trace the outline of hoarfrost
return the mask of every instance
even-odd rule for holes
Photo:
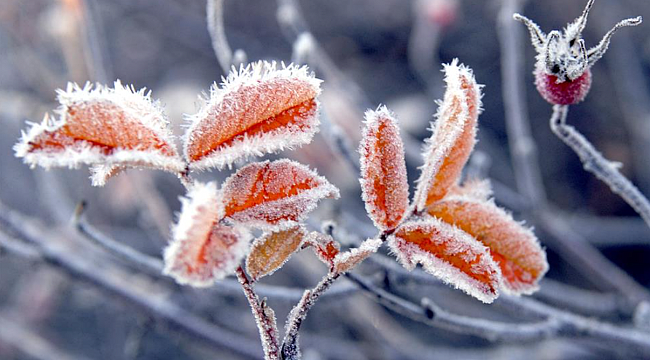
[[[417,210],[423,210],[429,204],[442,198],[454,184],[456,184],[463,168],[474,146],[477,127],[477,119],[481,109],[481,92],[470,69],[458,64],[458,60],[454,59],[451,64],[444,66],[445,78],[447,88],[444,97],[435,116],[436,120],[432,127],[432,136],[426,141],[427,145],[424,151],[425,164],[423,165],[421,175],[417,182],[417,188],[414,201]]]
[[[434,218],[404,223],[393,234],[388,237],[388,244],[402,265],[409,270],[414,269],[417,263],[422,264],[424,270],[476,298],[486,303],[490,303],[498,297],[498,292],[502,281],[500,269],[491,257],[488,249],[467,233],[451,225]]]
[[[48,169],[52,167],[63,167],[76,168],[83,164],[93,166],[93,184],[102,185],[116,170],[131,167],[144,167],[164,170],[176,173],[183,171],[185,165],[174,147],[174,140],[161,107],[144,89],[137,91],[116,81],[113,89],[98,84],[94,86],[88,83],[83,88],[75,84],[69,83],[66,90],[58,90],[58,100],[61,105],[55,112],[59,119],[52,119],[48,114],[40,124],[33,124],[14,147],[15,154],[33,167],[37,165]]]
[[[381,239],[367,239],[358,247],[342,253],[338,253],[334,258],[333,265],[334,273],[341,274],[347,272],[355,267],[369,256],[377,251],[382,244],[383,243]]]
[[[319,94],[321,80],[316,79],[306,68],[291,64],[278,69],[276,63],[261,61],[233,71],[223,82],[220,89],[215,83],[211,88],[209,98],[197,114],[187,117],[189,127],[184,137],[184,154],[192,170],[203,170],[214,167],[221,169],[226,166],[231,166],[236,160],[253,156],[258,156],[309,143],[319,127],[318,112],[319,104],[316,98]]]
[[[213,285],[216,280],[223,278],[235,269],[247,251],[250,236],[246,230],[240,227],[233,227],[220,224],[219,220],[225,215],[220,195],[214,182],[205,184],[201,183],[195,183],[190,190],[186,198],[182,198],[182,207],[178,223],[173,229],[173,239],[164,252],[165,274],[171,276],[180,284],[187,284],[197,287],[205,287]]]
[[[466,232],[488,247],[493,258],[499,264],[504,281],[503,286],[505,291],[512,294],[531,294],[538,290],[539,286],[538,282],[544,275],[548,269],[546,255],[535,235],[530,229],[515,221],[510,214],[495,205],[493,201],[479,201],[469,198],[450,196],[433,204],[427,209],[429,214],[441,220],[454,225]]]
[[[361,176],[360,180],[363,198],[367,212],[377,228],[383,231],[391,230],[398,226],[408,208],[408,184],[403,144],[399,132],[399,128],[393,114],[384,106],[380,106],[376,111],[370,110],[365,113],[365,124],[359,149],[360,154]]]
[[[304,165],[285,159],[272,162],[267,161],[250,164],[242,168],[225,181],[223,187],[223,192],[225,208],[225,215],[238,222],[246,225],[276,230],[289,227],[301,220],[316,207],[318,200],[325,198],[338,198],[339,194],[338,189]]]

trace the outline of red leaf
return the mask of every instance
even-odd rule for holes
[[[57,110],[60,119],[54,120],[46,116],[41,124],[34,124],[14,148],[18,157],[23,157],[25,162],[33,166],[38,165],[46,168],[55,167],[77,167],[83,164],[97,166],[92,168],[94,185],[103,185],[106,179],[117,170],[130,167],[145,167],[180,173],[186,167],[176,151],[168,124],[160,106],[152,101],[149,94],[145,94],[144,89],[136,92],[131,88],[122,86],[118,80],[113,89],[97,85],[94,90],[90,84],[82,88],[74,84],[69,84],[66,91],[59,91],[58,99],[62,106]]]
[[[533,232],[514,220],[511,215],[507,213],[492,202],[478,201],[469,198],[452,197],[432,204],[428,209],[429,214],[456,226],[476,238],[489,248],[492,257],[499,265],[505,281],[504,288],[513,294],[530,294],[538,290],[538,282],[548,270],[546,255]]]
[[[336,255],[340,253],[340,247],[339,243],[330,236],[317,232],[311,232],[307,237],[305,241],[307,245],[312,246],[317,257],[324,263],[332,267],[334,263],[334,259]]]
[[[222,168],[230,165],[236,160],[250,156],[259,156],[310,142],[319,125],[317,114],[319,105],[316,99],[320,92],[320,81],[309,74],[307,68],[290,65],[276,70],[276,63],[258,62],[230,74],[220,88],[214,85],[207,103],[197,114],[190,117],[191,124],[184,138],[185,155],[192,169],[199,170],[213,167]]]
[[[428,146],[424,153],[425,161],[418,183],[414,201],[417,210],[423,210],[428,205],[442,198],[458,180],[462,170],[474,146],[478,116],[481,106],[481,92],[470,69],[458,64],[458,60],[454,59],[451,64],[445,66],[447,88],[442,102],[436,115],[437,119],[433,127],[432,137],[427,140]]]
[[[338,189],[331,184],[323,177],[319,176],[313,171],[301,164],[284,159],[279,161],[252,163],[242,168],[224,182],[222,191],[224,197],[225,215],[240,223],[260,227],[284,227],[289,226],[305,218],[307,214],[315,208],[318,201],[323,198],[338,198],[339,194]]]
[[[451,225],[434,218],[429,218],[425,220],[403,223],[388,239],[388,244],[404,267],[410,270],[414,269],[417,263],[421,263],[425,271],[458,288],[486,303],[490,303],[497,298],[502,279],[500,269],[490,256],[488,249],[467,233]]]
[[[381,239],[367,239],[357,248],[351,249],[345,252],[339,253],[334,257],[333,266],[333,273],[339,274],[347,272],[351,270],[372,254],[376,252],[383,243]]]
[[[359,150],[361,166],[361,186],[366,209],[377,228],[383,231],[391,230],[398,226],[408,208],[408,185],[403,144],[400,137],[398,125],[393,115],[384,105],[375,111],[367,111],[365,115],[366,121]]]
[[[219,220],[223,217],[223,206],[215,183],[202,184],[196,183],[186,197],[182,199],[182,209],[178,223],[174,228],[172,241],[166,249],[164,254],[165,266],[164,273],[173,277],[181,284],[187,284],[198,287],[204,287],[213,285],[216,279],[220,279],[231,273],[238,266],[248,247],[250,236],[244,229],[220,224]]]

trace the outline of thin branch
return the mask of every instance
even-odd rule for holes
[[[236,270],[237,278],[241,285],[248,301],[256,321],[265,355],[265,360],[280,360],[279,339],[279,335],[274,312],[271,308],[267,306],[265,299],[261,301],[255,291],[253,286],[243,268],[240,265]]]
[[[224,13],[223,6],[224,0],[207,0],[206,10],[208,29],[212,42],[212,46],[218,61],[224,73],[228,73],[233,62],[233,53],[226,37],[224,25]]]
[[[554,105],[550,125],[553,132],[578,155],[585,169],[593,174],[598,178],[609,186],[612,191],[620,196],[642,217],[648,226],[650,226],[650,203],[646,197],[624,176],[617,169],[621,166],[604,158],[601,153],[597,151],[589,141],[573,127],[566,124],[566,119],[568,112],[568,105]]]
[[[300,301],[291,311],[288,318],[285,330],[285,335],[281,350],[283,359],[288,360],[295,360],[300,359],[300,353],[298,340],[299,330],[302,323],[306,317],[308,312],[319,298],[334,282],[342,274],[336,273],[328,273],[313,289],[305,291]]]

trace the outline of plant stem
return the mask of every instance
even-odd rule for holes
[[[280,360],[278,336],[279,337],[274,313],[272,309],[266,305],[266,300],[261,301],[255,292],[253,285],[246,274],[243,268],[239,266],[236,271],[236,275],[242,287],[250,305],[257,324],[265,355],[266,360]]]
[[[568,105],[553,105],[553,114],[550,120],[550,125],[553,132],[578,155],[585,169],[593,174],[598,178],[609,186],[612,191],[620,196],[642,217],[648,226],[650,226],[650,203],[646,197],[624,176],[618,170],[619,165],[610,161],[603,157],[601,153],[597,151],[589,141],[572,126],[566,124],[568,109]]]

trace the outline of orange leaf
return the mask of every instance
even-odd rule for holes
[[[59,120],[50,119],[47,115],[41,124],[34,124],[14,148],[17,157],[23,157],[25,162],[33,166],[39,165],[45,168],[56,167],[68,167],[75,168],[82,164],[95,165],[93,169],[93,185],[103,185],[106,179],[118,169],[130,167],[145,167],[165,170],[177,173],[183,171],[185,165],[178,155],[173,143],[173,137],[161,108],[143,89],[137,92],[117,81],[114,89],[98,85],[93,89],[90,84],[82,88],[75,84],[69,84],[66,91],[59,91],[58,99],[62,106],[57,110]]]
[[[189,192],[186,198],[182,198],[182,209],[178,223],[174,228],[172,241],[165,250],[164,257],[165,264],[164,273],[175,278],[178,283],[191,285],[197,287],[204,287],[213,285],[215,280],[223,278],[234,270],[239,264],[247,249],[250,236],[243,228],[220,225],[219,221],[223,216],[223,206],[215,183],[202,184],[197,182]]]
[[[311,232],[304,241],[310,246],[312,246],[315,253],[320,260],[331,267],[333,266],[335,256],[340,253],[340,244],[329,235],[324,234],[317,232]]]
[[[337,274],[348,272],[372,254],[376,252],[383,243],[381,239],[367,239],[357,248],[350,249],[349,251],[339,253],[334,257],[333,266],[333,272]]]
[[[538,282],[548,270],[546,255],[533,232],[515,221],[511,216],[492,202],[478,201],[469,198],[451,197],[433,204],[428,209],[429,214],[454,225],[473,236],[489,248],[493,259],[499,264],[504,280],[504,288],[513,294],[530,294],[538,290]]]
[[[444,70],[446,74],[445,80],[447,84],[445,95],[436,115],[437,120],[433,126],[433,136],[427,140],[428,145],[424,152],[425,161],[415,195],[415,204],[418,211],[426,208],[426,206],[442,198],[457,181],[475,143],[477,121],[481,106],[481,92],[470,69],[458,64],[458,60],[454,59],[451,64],[445,66]]]
[[[425,271],[430,273],[447,283],[451,284],[483,302],[490,303],[497,298],[502,279],[499,267],[490,256],[488,249],[468,234],[451,225],[434,218],[429,218],[425,220],[403,223],[388,239],[389,245],[403,266],[410,270],[414,269],[417,263],[421,263]]]
[[[253,243],[251,250],[246,260],[246,270],[254,282],[262,277],[270,275],[277,270],[282,267],[289,257],[299,249],[307,233],[303,226],[296,226],[288,229],[264,234]]]
[[[399,132],[399,128],[393,114],[383,105],[375,111],[367,111],[365,115],[366,121],[359,150],[361,167],[361,184],[366,210],[372,219],[376,227],[382,231],[391,230],[398,226],[403,217],[408,206],[408,186],[403,144]]]
[[[320,81],[309,74],[307,68],[291,65],[276,69],[276,63],[258,62],[230,74],[220,88],[213,84],[208,102],[197,114],[190,117],[191,124],[184,138],[185,155],[192,169],[199,170],[215,167],[220,168],[231,165],[236,160],[250,156],[259,156],[310,142],[319,125],[317,114],[319,105],[316,99],[320,92]]]
[[[339,194],[338,189],[304,165],[284,159],[272,162],[268,161],[250,164],[242,168],[224,182],[222,191],[224,196],[225,214],[238,222],[252,226],[265,227],[284,227],[289,226],[305,218],[307,214],[315,208],[318,201],[323,198],[338,198]]]

